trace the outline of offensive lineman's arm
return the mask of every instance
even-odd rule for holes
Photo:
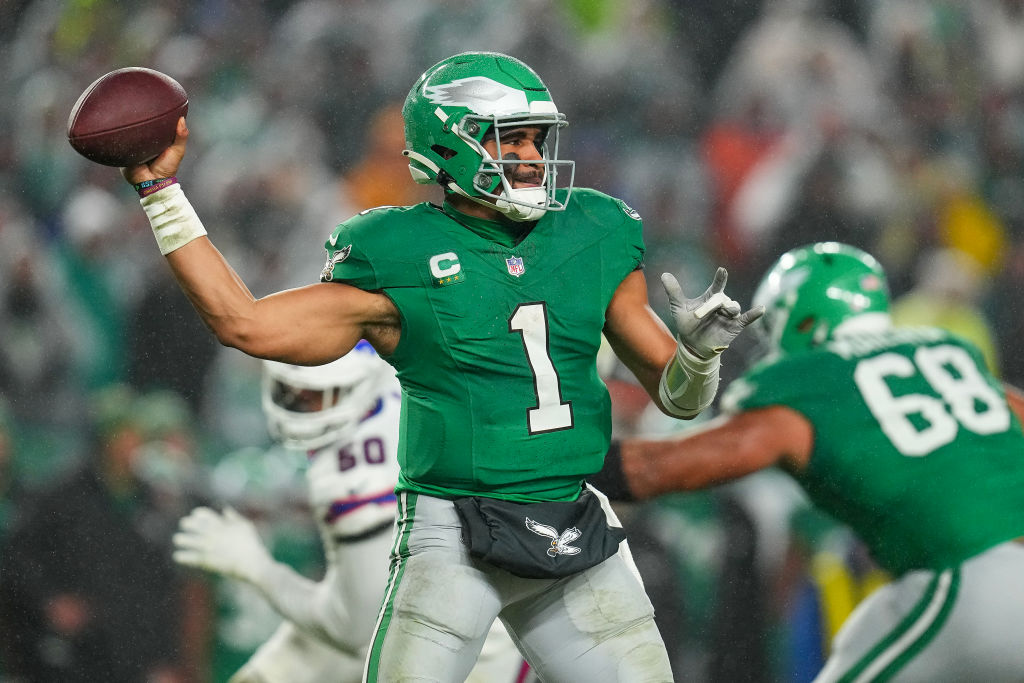
[[[790,471],[799,471],[807,466],[813,446],[813,428],[808,420],[798,412],[781,405],[749,411],[733,416],[720,416],[680,436],[661,439],[626,438],[620,441],[618,458],[611,452],[601,473],[590,481],[608,495],[620,500],[640,500],[671,492],[700,489],[724,483],[776,464]]]
[[[176,562],[247,582],[254,586],[280,615],[300,629],[332,646],[354,655],[361,656],[367,643],[368,629],[357,626],[342,599],[344,592],[336,581],[338,574],[333,566],[329,568],[323,581],[315,582],[301,575],[290,567],[273,559],[260,538],[253,523],[229,507],[222,513],[200,506],[182,519],[173,540],[175,548],[173,557]]]
[[[252,356],[303,365],[323,364],[342,356],[364,337],[371,342],[381,355],[389,355],[397,343],[399,324],[397,311],[386,295],[364,291],[339,283],[316,284],[281,292],[259,299],[255,298],[238,275],[206,236],[205,230],[178,186],[173,185],[141,199],[159,245],[183,291],[207,326],[222,344],[236,348]],[[177,136],[172,146],[148,164],[122,169],[125,179],[133,184],[175,176],[185,152],[188,130],[183,117],[178,124]]]

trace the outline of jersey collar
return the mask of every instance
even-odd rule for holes
[[[486,240],[496,243],[507,248],[512,248],[521,242],[530,232],[536,222],[495,221],[465,214],[454,208],[447,200],[441,208],[443,213],[453,220]]]

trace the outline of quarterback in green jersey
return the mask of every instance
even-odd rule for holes
[[[256,299],[211,242],[175,177],[187,144],[188,128],[181,118],[174,144],[154,160],[122,171],[138,192],[160,248],[187,297],[220,341],[253,356],[298,365],[328,364],[365,339],[396,369],[402,388],[397,521],[389,582],[366,666],[366,680],[462,681],[472,667],[494,620],[500,618],[537,674],[545,681],[670,681],[669,659],[615,516],[603,495],[583,482],[600,469],[611,436],[610,400],[596,369],[602,335],[666,415],[692,419],[711,403],[717,393],[720,355],[762,309],[744,311],[723,292],[728,274],[720,268],[705,293],[688,299],[673,275],[663,274],[674,331],[652,312],[648,300],[640,216],[624,203],[596,191],[573,187],[574,164],[558,158],[558,135],[566,120],[538,75],[522,61],[500,53],[470,52],[444,59],[424,72],[409,92],[403,109],[409,166],[415,181],[440,185],[443,203],[371,210],[343,223],[329,237],[321,282]]]
[[[1024,440],[1021,429],[1024,401],[1015,389],[1003,386],[990,374],[978,349],[938,328],[891,327],[886,276],[874,257],[847,245],[827,241],[786,252],[763,279],[753,299],[767,308],[761,324],[769,354],[728,387],[722,397],[723,415],[677,439],[625,441],[609,459],[599,479],[613,498],[620,487],[637,498],[716,485],[776,464],[792,475],[814,504],[854,530],[895,580],[869,596],[843,625],[817,681],[1020,681],[1024,675],[1024,651],[1020,625],[1024,622]]]

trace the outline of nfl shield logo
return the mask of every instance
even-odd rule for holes
[[[523,260],[521,257],[511,257],[506,259],[507,269],[510,274],[517,277],[521,276],[525,271]]]

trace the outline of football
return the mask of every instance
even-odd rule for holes
[[[188,113],[188,94],[176,80],[158,71],[142,67],[127,67],[110,72],[93,82],[79,97],[69,116],[67,133],[70,144],[79,153],[90,160],[103,165],[119,167],[131,166],[152,160],[173,143],[178,119]]]

